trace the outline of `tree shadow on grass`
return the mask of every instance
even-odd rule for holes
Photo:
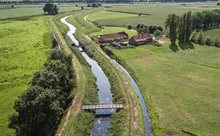
[[[169,47],[173,52],[177,52],[179,49],[177,45],[175,44],[171,44]]]
[[[188,49],[186,50],[190,49],[194,49],[194,45],[190,42],[186,42],[188,43],[179,43],[179,47],[183,50],[185,50]]]

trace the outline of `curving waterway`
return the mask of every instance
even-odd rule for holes
[[[82,55],[90,66],[93,74],[96,78],[96,83],[98,91],[98,95],[99,103],[112,103],[112,99],[111,86],[109,81],[107,77],[97,62],[91,58],[84,52],[82,50],[80,46],[79,49],[80,50]],[[108,128],[109,128],[111,124],[110,121],[110,117],[109,115],[113,114],[116,111],[112,109],[99,109],[97,110],[96,111],[96,115],[97,115],[94,122],[93,127],[91,131],[92,136],[106,136],[110,135]],[[66,19],[70,17],[68,16],[61,19],[61,22],[65,24],[69,27],[69,32],[68,30],[67,34],[73,43],[77,46],[79,46],[79,42],[76,40],[74,36],[76,29],[73,25],[67,22]],[[103,116],[103,115],[107,115],[107,116]]]
[[[142,110],[144,118],[145,131],[145,135],[148,136],[152,136],[152,131],[151,127],[150,120],[147,107],[144,101],[144,99],[137,84],[133,78],[131,76],[127,70],[117,62],[114,59],[114,63],[116,63],[128,77],[132,84],[135,90],[139,100],[139,102],[141,105]]]
[[[91,66],[92,71],[97,80],[96,85],[97,83],[99,102],[102,103],[112,103],[112,99],[111,88],[109,81],[107,77],[101,68],[96,61],[90,58],[85,52],[81,52],[82,55],[85,59]],[[137,84],[126,69],[118,63],[115,60],[114,63],[120,67],[123,72],[127,75],[133,86],[135,90],[139,100],[139,102],[141,105],[142,110],[144,118],[145,131],[145,135],[148,136],[152,136],[152,131],[147,107],[144,101],[143,97]],[[110,117],[108,116],[102,117],[104,116],[97,116],[93,125],[92,132],[92,136],[105,136],[110,135],[108,129],[110,126]],[[63,18],[62,17],[61,22],[65,24],[69,27],[69,32],[68,30],[67,34],[73,43],[77,46],[79,46],[79,42],[75,39],[74,35],[76,31],[76,27],[66,21],[66,19],[70,16],[67,16]],[[96,115],[107,115],[112,114],[116,111],[112,109],[108,110],[104,109],[106,110],[96,110]],[[82,51],[81,47],[78,49]]]

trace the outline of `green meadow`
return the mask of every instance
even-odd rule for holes
[[[153,106],[155,111],[150,111],[150,114],[154,114],[153,119],[158,118],[159,123],[158,130],[162,130],[162,133],[170,132],[174,132],[182,134],[191,135],[218,136],[220,132],[220,123],[219,112],[220,94],[219,90],[220,86],[219,82],[220,78],[220,49],[215,47],[202,46],[195,44],[179,44],[176,46],[171,46],[168,38],[162,38],[163,44],[160,48],[152,44],[124,49],[118,49],[111,47],[114,55],[128,68],[137,82],[148,105]],[[135,25],[139,23],[164,25],[164,22],[168,14],[173,13],[180,15],[188,11],[195,12],[214,9],[217,7],[213,5],[190,5],[182,6],[179,4],[169,5],[163,4],[159,5],[155,4],[147,5],[122,5],[112,6],[112,8],[106,8],[105,11],[89,14],[86,18],[105,28],[101,31],[90,34],[91,37],[103,34],[123,31],[127,32],[130,36],[137,34],[133,31],[123,28],[130,24]],[[219,29],[213,29],[202,32],[204,37],[209,36],[212,38],[219,34]],[[105,14],[111,16],[110,19]],[[119,16],[117,14],[119,13],[123,13]],[[155,123],[156,119],[151,121]],[[141,11],[142,15],[138,16]]]
[[[213,40],[215,40],[215,37],[218,35],[220,38],[220,28],[217,28],[209,30],[203,31],[202,35],[203,34],[204,39],[208,36]]]
[[[48,21],[49,17],[43,16],[42,17],[28,18],[0,21],[0,38],[1,36],[0,45],[0,90],[0,101],[1,105],[0,112],[0,135],[3,136],[14,135],[14,131],[8,128],[8,120],[10,115],[14,113],[13,105],[18,96],[22,94],[27,88],[33,75],[33,73],[40,69],[43,65],[47,58],[51,48],[51,35],[49,26]]]
[[[17,18],[21,17],[34,16],[40,16],[44,14],[43,9],[42,10],[43,6],[43,5],[32,6],[26,5],[20,5],[15,8],[9,8],[3,9],[3,8],[1,9],[0,7],[0,19]],[[81,7],[70,6],[72,7],[68,6],[61,6],[63,5],[59,6],[59,11],[62,12],[69,12],[73,10],[79,10],[80,8]]]
[[[129,25],[135,25],[139,23],[144,23],[148,25],[159,25],[163,26],[166,18],[168,14],[174,13],[178,15],[181,15],[187,11],[198,12],[206,10],[212,10],[218,8],[217,6],[211,5],[187,4],[184,6],[180,4],[150,4],[136,5],[138,4],[130,5],[124,5],[120,4],[118,5],[114,5],[110,8],[105,8],[105,11],[101,11],[97,13],[92,14],[87,18],[90,20],[100,25],[105,26],[121,26],[126,27]],[[139,16],[139,13],[141,13],[141,16]]]
[[[219,112],[220,94],[219,90],[220,86],[219,82],[220,78],[220,48],[194,45],[192,49],[181,49],[180,45],[177,52],[171,51],[168,40],[167,43],[161,47],[158,47],[151,45],[140,46],[132,49],[112,49],[115,56],[125,63],[130,70],[133,71],[134,76],[140,86],[146,102],[150,102],[155,106],[157,115],[160,123],[159,126],[164,131],[169,131],[191,133],[196,135],[213,136],[217,136],[220,132],[220,123]]]
[[[123,31],[127,33],[130,37],[138,33],[136,32],[138,31],[132,30],[130,30],[126,28],[120,27],[103,27],[103,31],[101,31],[95,32],[90,34],[91,37],[98,36],[99,35],[112,33],[123,32]]]

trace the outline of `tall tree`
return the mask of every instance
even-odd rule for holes
[[[20,96],[16,101],[14,107],[18,114],[14,115],[10,118],[11,122],[10,121],[9,127],[14,128],[16,131],[16,135],[19,136],[44,136],[53,135],[54,131],[56,128],[60,118],[64,111],[60,106],[60,101],[61,101],[65,100],[59,95],[59,90],[55,90],[45,89],[41,87],[37,86],[33,86],[27,90],[24,95]],[[62,99],[64,100],[59,100]]]
[[[50,3],[46,3],[43,8],[43,9],[45,13],[48,12],[48,14],[53,15],[54,15],[58,14],[58,10],[59,10],[56,4]]]
[[[179,18],[178,29],[177,33],[178,31],[178,39],[180,43],[183,43],[185,38],[185,27],[184,23],[185,25],[184,21],[184,17],[183,16]]]
[[[165,22],[165,27],[166,29],[169,28],[169,36],[171,43],[171,44],[175,44],[177,38],[177,34],[178,20],[178,16],[175,14],[169,14],[166,21]]]
[[[189,42],[190,40],[189,39],[192,32],[192,26],[191,15],[191,11],[190,11],[186,13],[186,17],[185,28],[185,32],[186,30],[185,35],[185,42]]]
[[[204,21],[204,17],[203,13],[199,12],[197,12],[193,14],[191,20],[192,18],[192,28],[195,29],[199,29],[203,28]]]

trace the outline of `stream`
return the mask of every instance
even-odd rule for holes
[[[117,62],[114,59],[114,63],[116,63],[128,77],[132,84],[138,97],[139,102],[141,106],[144,118],[145,131],[145,135],[148,136],[152,136],[152,131],[151,127],[150,120],[147,107],[144,101],[144,99],[137,84],[133,78],[131,76],[127,70]]]
[[[91,67],[92,72],[93,74],[96,78],[96,83],[98,91],[98,95],[99,103],[112,103],[112,99],[111,86],[109,81],[107,77],[99,65],[95,60],[91,58],[84,52],[83,51],[81,47],[79,47],[79,51],[80,50],[82,55],[87,62]],[[97,109],[96,112],[96,116],[91,133],[92,136],[106,136],[110,135],[108,128],[111,126],[110,119],[110,115],[116,112],[115,111],[114,109]],[[66,21],[66,19],[70,16],[68,16],[61,19],[61,22],[65,24],[69,27],[69,32],[68,30],[67,34],[73,43],[77,46],[79,46],[79,42],[77,41],[73,35],[74,33],[75,35],[76,28],[71,24]]]
[[[109,81],[107,77],[101,68],[96,61],[92,59],[84,52],[83,52],[81,47],[79,47],[79,50],[82,51],[81,54],[90,65],[93,73],[97,80],[96,85],[97,83],[98,93],[99,103],[112,103],[112,98],[111,87]],[[114,109],[106,109],[100,110],[100,109],[95,111],[97,116],[93,125],[92,132],[92,136],[106,136],[110,135],[108,129],[111,125],[110,121],[110,115],[116,112],[115,111]],[[131,77],[129,73],[125,68],[115,61],[113,62],[121,68],[121,69],[127,76],[131,82],[135,90],[138,97],[138,99],[142,109],[144,119],[145,133],[146,136],[152,136],[152,131],[147,107],[144,101],[144,99],[137,84],[133,78]],[[69,31],[67,33],[73,43],[77,46],[79,46],[79,42],[75,39],[74,35],[76,30],[76,27],[66,21],[66,19],[70,16],[63,17],[60,21],[65,24],[69,27]],[[108,115],[106,116],[98,116],[100,115]]]

